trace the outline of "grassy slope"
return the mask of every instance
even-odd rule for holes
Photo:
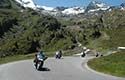
[[[29,55],[19,55],[9,56],[4,58],[0,58],[0,64],[4,64],[10,62],[19,61],[20,60],[33,59],[34,55],[35,54],[31,54]]]
[[[31,53],[33,54],[23,55],[19,55],[9,56],[2,58],[0,58],[0,64],[3,64],[16,61],[25,60],[30,59],[34,59],[34,54],[36,53]],[[75,50],[66,50],[68,51],[63,51],[63,56],[69,56],[74,55],[72,54],[79,52]],[[56,51],[52,51],[54,52],[45,52],[45,55],[49,57],[54,57]]]
[[[98,71],[102,72],[116,76],[125,77],[125,52],[119,52],[114,54],[113,54],[109,56],[99,58],[91,60],[88,62],[88,65],[92,68]]]
[[[98,58],[92,60],[88,62],[88,65],[92,68],[98,71],[113,75],[118,76],[120,76],[125,77],[125,51],[120,52],[115,54],[113,54],[109,56]],[[124,27],[120,27],[116,29],[107,30],[103,30],[105,31],[105,36],[104,36],[97,40],[94,40],[92,44],[90,45],[95,45],[93,46],[101,50],[106,50],[107,48],[107,51],[112,50],[116,50],[117,48],[117,47],[121,46],[125,46],[125,29]]]
[[[100,31],[102,32],[102,36],[100,38],[92,40],[90,40],[88,47],[95,49],[98,51],[103,52],[101,53],[105,53],[110,50],[110,51],[118,49],[116,48],[120,46],[125,46],[125,36],[124,38],[125,34],[125,27],[120,28],[122,27],[118,28],[119,29],[110,29],[112,30],[109,29]]]

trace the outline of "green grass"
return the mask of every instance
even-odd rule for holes
[[[24,55],[20,55],[8,56],[4,58],[0,58],[0,64],[3,64],[16,61],[25,60],[30,59],[34,59],[34,54],[36,53],[31,53],[33,54]],[[63,51],[63,56],[70,56],[78,52],[75,50],[66,50],[68,51]],[[44,52],[46,56],[50,57],[54,57],[54,56],[56,52],[57,51],[52,51],[54,52]]]
[[[96,58],[89,61],[88,64],[91,68],[97,70],[97,71],[112,75],[121,77],[125,77],[125,51],[123,51],[121,52],[115,53],[109,56],[102,57],[100,58]]]
[[[4,58],[0,58],[0,64],[3,64],[16,61],[29,59],[33,59],[34,58],[34,54],[29,54],[31,55],[19,55],[9,56]]]

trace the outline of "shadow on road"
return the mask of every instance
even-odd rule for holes
[[[41,68],[37,71],[50,71],[50,69],[45,67]]]

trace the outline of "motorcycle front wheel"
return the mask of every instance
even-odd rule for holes
[[[38,71],[39,70],[42,69],[43,65],[44,62],[42,61],[40,61],[37,66]]]

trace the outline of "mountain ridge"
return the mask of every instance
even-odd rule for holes
[[[54,8],[52,7],[45,6],[41,6],[36,4],[31,0],[16,0],[18,2],[23,5],[25,6],[23,7],[28,7],[33,9],[36,10],[40,10],[44,12],[45,13],[47,13],[51,15],[58,15],[58,14],[62,15],[60,14],[65,15],[75,15],[87,13],[95,13],[96,12],[97,13],[101,11],[110,11],[114,9],[116,9],[117,6],[114,7],[110,5],[107,5],[106,3],[99,1],[92,1],[85,7],[87,8],[83,7],[77,7],[79,6],[72,7],[68,7],[58,6]],[[117,9],[124,10],[125,10],[125,8],[124,3],[121,3]],[[22,1],[22,3],[20,2]]]

